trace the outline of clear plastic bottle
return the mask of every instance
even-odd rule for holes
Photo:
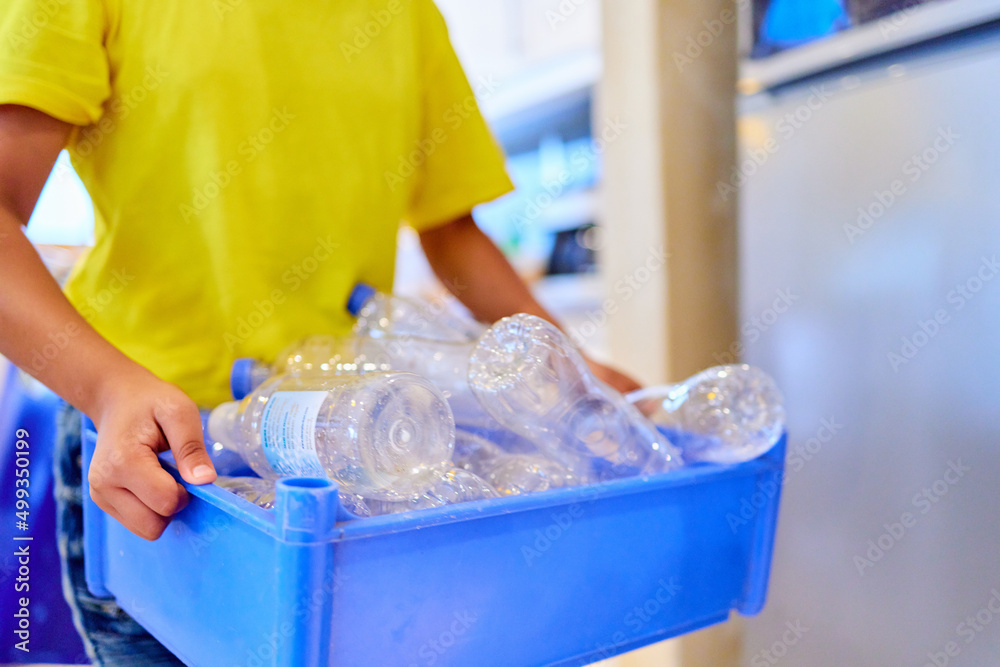
[[[207,452],[212,462],[214,468],[219,476],[237,477],[250,476],[254,474],[252,470],[240,454],[214,441],[208,431],[208,423],[211,411],[203,409],[200,412],[203,434]]]
[[[577,485],[578,482],[574,475],[561,464],[541,456],[530,455],[504,454],[490,461],[483,471],[483,478],[489,483],[502,495],[516,495],[532,493]]]
[[[481,425],[489,421],[489,417],[473,394],[468,383],[469,359],[473,349],[473,343],[386,336],[377,338],[359,338],[356,343],[359,357],[396,370],[412,372],[427,378],[439,389],[449,402],[457,424]]]
[[[313,335],[286,346],[276,357],[272,363],[250,358],[237,358],[232,367],[230,381],[233,398],[239,401],[268,379],[277,375],[316,372],[335,375],[346,374],[354,375],[395,370],[385,359],[369,358],[359,346],[362,340],[354,337],[340,337],[328,335]],[[401,368],[396,370],[409,370]]]
[[[456,440],[455,455],[456,459],[467,452],[480,449],[497,454],[518,454],[541,455],[539,448],[529,440],[499,424],[496,420],[489,416],[489,424],[485,427],[462,425],[456,425]]]
[[[475,340],[485,328],[479,323],[455,314],[447,307],[434,308],[431,304],[404,297],[382,293],[366,283],[357,283],[347,302],[347,311],[358,319],[354,331],[363,336],[393,335],[403,337],[414,337],[462,342]]]
[[[467,431],[463,428],[456,426],[456,439],[453,460],[457,466],[470,471],[478,475],[484,471],[491,460],[506,453],[503,449],[494,442],[488,439]]]
[[[504,426],[536,443],[548,457],[562,464],[584,483],[635,475],[666,472],[682,465],[680,453],[660,431],[618,393],[595,378],[579,353],[561,331],[543,319],[520,313],[500,321],[480,338],[470,360],[469,384],[482,405]]]
[[[454,421],[446,400],[429,381],[411,373],[393,372],[337,376],[314,373],[278,376],[269,380],[240,402],[226,403],[213,410],[208,429],[215,440],[238,451],[260,477],[306,476],[329,477],[339,482],[348,492],[383,500],[397,501],[416,498],[432,487],[449,467],[454,444]]]
[[[746,365],[727,365],[707,369],[678,384],[643,389],[625,396],[656,424],[682,432],[674,441],[681,447],[685,460],[732,464],[754,459],[771,449],[779,440],[784,429],[785,414],[782,395],[772,378],[759,368]]]
[[[355,516],[361,518],[371,517],[372,513],[364,498],[356,494],[351,493],[341,489],[339,492],[339,500],[343,508]]]
[[[267,379],[276,375],[309,372],[320,372],[332,374],[362,374],[392,370],[412,372],[430,379],[449,402],[457,423],[483,425],[490,419],[470,390],[468,383],[468,363],[473,343],[392,336],[370,337],[340,337],[315,335],[284,348],[272,365],[251,359],[237,359],[231,371],[231,387],[234,398],[240,400]]]
[[[511,437],[500,436],[506,443],[500,444],[474,433],[457,428],[454,460],[457,465],[476,474],[490,484],[502,496],[523,494],[576,485],[578,482],[571,472],[562,465],[539,454],[534,447],[516,435],[507,431]]]
[[[239,476],[232,477],[228,476],[220,476],[216,478],[215,484],[248,501],[266,509],[273,509],[275,501],[275,492],[274,481],[257,477]]]
[[[459,468],[451,468],[427,492],[417,498],[399,502],[382,501],[373,499],[363,499],[371,516],[405,512],[498,497],[497,491],[489,484],[470,471]]]

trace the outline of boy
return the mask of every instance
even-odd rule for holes
[[[447,287],[483,322],[523,311],[551,319],[469,215],[473,207],[511,190],[502,161],[448,40],[445,24],[430,0],[339,0],[335,3],[226,0],[8,0],[0,14],[0,313],[0,352],[93,419],[100,433],[89,480],[92,497],[103,510],[145,539],[156,539],[187,500],[183,489],[160,467],[155,453],[171,448],[183,478],[197,485],[216,479],[202,439],[198,410],[226,400],[226,374],[235,357],[271,358],[287,342],[318,332],[346,333],[351,324],[344,307],[348,291],[358,280],[391,290],[397,227],[404,220],[418,231],[431,267]],[[95,204],[95,246],[72,274],[64,297],[22,232],[59,150],[66,147]],[[591,361],[597,375],[622,391],[636,387],[633,381]],[[53,340],[62,350],[51,360],[36,352]]]

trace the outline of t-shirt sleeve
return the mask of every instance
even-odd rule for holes
[[[419,19],[423,97],[421,141],[426,158],[418,172],[418,178],[409,207],[407,222],[417,230],[422,231],[456,219],[469,213],[474,206],[494,199],[511,191],[513,186],[505,170],[504,156],[480,112],[475,95],[450,42],[445,21],[431,0],[414,0],[414,6],[421,13]],[[485,82],[479,94],[490,94],[493,82]]]
[[[102,115],[102,105],[110,94],[109,64],[104,44],[107,23],[105,9],[101,0],[4,0],[0,5],[0,104],[16,104],[31,107],[71,124],[84,126],[96,122]]]

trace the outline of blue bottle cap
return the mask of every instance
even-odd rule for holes
[[[346,307],[348,311],[352,316],[357,317],[364,306],[377,292],[375,288],[365,283],[359,282],[354,287],[348,299]]]
[[[249,358],[239,358],[234,361],[231,371],[230,386],[232,395],[235,400],[241,400],[253,391],[253,372],[257,363],[255,359]]]

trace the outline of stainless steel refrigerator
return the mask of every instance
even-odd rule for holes
[[[809,45],[746,64],[739,103],[740,165],[718,189],[718,197],[739,196],[742,347],[720,353],[719,360],[737,355],[772,372],[785,392],[791,438],[769,602],[761,616],[748,620],[744,663],[753,666],[1000,666],[1000,44],[999,3],[954,0],[895,13]]]

